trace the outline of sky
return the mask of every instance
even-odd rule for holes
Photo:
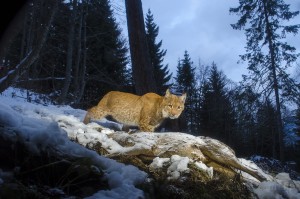
[[[216,140],[207,137],[202,138],[183,133],[175,133],[169,132],[161,133],[152,133],[142,132],[131,134],[126,133],[128,132],[115,131],[102,127],[95,123],[90,123],[86,125],[81,122],[85,115],[86,111],[79,109],[74,109],[69,106],[56,106],[48,102],[42,101],[43,97],[29,91],[32,98],[31,104],[26,101],[26,90],[17,89],[10,87],[0,95],[0,126],[11,130],[2,132],[2,137],[13,142],[17,142],[24,141],[25,145],[29,151],[38,153],[46,151],[51,157],[56,155],[67,154],[67,157],[73,158],[89,157],[95,171],[100,168],[103,172],[108,182],[109,189],[100,190],[86,199],[102,198],[111,199],[131,199],[144,198],[144,191],[135,185],[144,182],[148,176],[148,174],[131,165],[126,165],[104,156],[100,155],[94,151],[83,147],[100,142],[102,147],[111,155],[129,153],[132,151],[145,151],[155,148],[164,140],[170,144],[160,145],[160,151],[168,151],[173,146],[179,147],[183,145],[205,145],[208,143],[219,150],[217,153],[230,160],[235,159],[242,165],[247,168],[255,171],[266,178],[266,181],[260,182],[246,173],[241,171],[241,175],[247,184],[252,183],[257,186],[248,185],[253,188],[252,192],[256,193],[259,198],[300,198],[300,192],[294,187],[300,185],[300,181],[292,181],[287,173],[280,173],[274,177],[266,173],[261,169],[252,161],[235,157],[234,153],[227,146]],[[188,165],[193,164],[203,172],[207,172],[211,178],[214,173],[213,168],[206,166],[203,162],[174,154],[168,158],[155,157],[149,167],[152,169],[158,169],[162,167],[167,167],[167,179],[172,179],[177,180],[183,174],[190,171]],[[0,168],[0,187],[9,180],[13,178],[16,172]],[[45,191],[49,192],[54,189],[64,193],[60,186],[45,186]],[[126,142],[129,140],[136,144],[127,146],[120,144]],[[111,139],[118,133],[120,140]],[[78,143],[71,141],[76,139]]]
[[[228,78],[236,82],[242,80],[242,74],[247,74],[246,63],[237,64],[240,55],[245,53],[246,38],[243,31],[233,30],[230,24],[235,24],[240,17],[229,13],[229,8],[238,6],[238,0],[149,0],[142,0],[143,10],[145,16],[149,8],[154,16],[154,21],[159,27],[159,31],[158,40],[163,40],[162,49],[166,49],[167,53],[165,57],[164,64],[169,64],[170,71],[172,71],[175,76],[178,59],[182,59],[186,49],[195,65],[199,65],[199,60],[202,64],[209,65],[213,62],[217,63],[218,68],[222,70]],[[127,38],[126,19],[125,13],[118,15],[117,19],[124,30],[123,33]],[[300,51],[300,34],[295,37],[290,38],[288,42]],[[300,0],[286,0],[286,3],[291,4],[291,11],[300,10]],[[113,4],[118,4],[121,9],[125,12],[124,5],[124,0],[112,0]],[[292,22],[295,24],[300,22],[299,14]],[[294,72],[294,68],[290,71]]]

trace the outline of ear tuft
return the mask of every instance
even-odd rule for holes
[[[169,91],[169,87],[166,91],[165,97],[169,97],[171,94],[170,89]]]
[[[183,101],[181,102],[185,102],[187,95],[186,93],[183,93],[181,97],[180,95],[180,99]]]

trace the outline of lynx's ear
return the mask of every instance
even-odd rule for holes
[[[165,97],[169,97],[171,94],[169,89],[169,87],[166,91]]]
[[[179,97],[182,101],[184,103],[186,99],[187,95],[185,92],[184,94],[181,94],[183,95]]]

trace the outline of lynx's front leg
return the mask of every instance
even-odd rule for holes
[[[139,128],[141,131],[148,132],[154,132],[155,128],[155,126],[151,125],[150,122],[150,117],[148,114],[147,116],[141,117],[139,123]]]
[[[144,125],[145,124],[140,124],[139,128],[140,128],[141,131],[146,132],[154,132],[155,128],[154,126]]]

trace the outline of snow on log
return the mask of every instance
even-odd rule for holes
[[[76,141],[82,145],[97,151],[99,153],[104,156],[122,161],[122,162],[134,164],[144,170],[149,169],[149,165],[159,158],[169,158],[169,168],[172,164],[172,158],[175,154],[181,157],[186,157],[189,159],[188,164],[193,166],[203,172],[206,177],[212,178],[213,172],[214,171],[224,174],[232,178],[243,172],[253,177],[258,181],[266,180],[266,176],[254,168],[248,167],[239,160],[232,149],[220,141],[206,137],[197,137],[189,134],[176,132],[156,133],[139,132],[133,133],[129,133],[121,131],[114,131],[103,127],[95,123],[92,123],[85,126],[77,123],[77,128],[76,123],[64,122],[66,120],[59,120],[59,125],[66,130],[70,138],[71,139]],[[71,129],[70,125],[74,125]],[[206,166],[204,170],[203,164]]]

